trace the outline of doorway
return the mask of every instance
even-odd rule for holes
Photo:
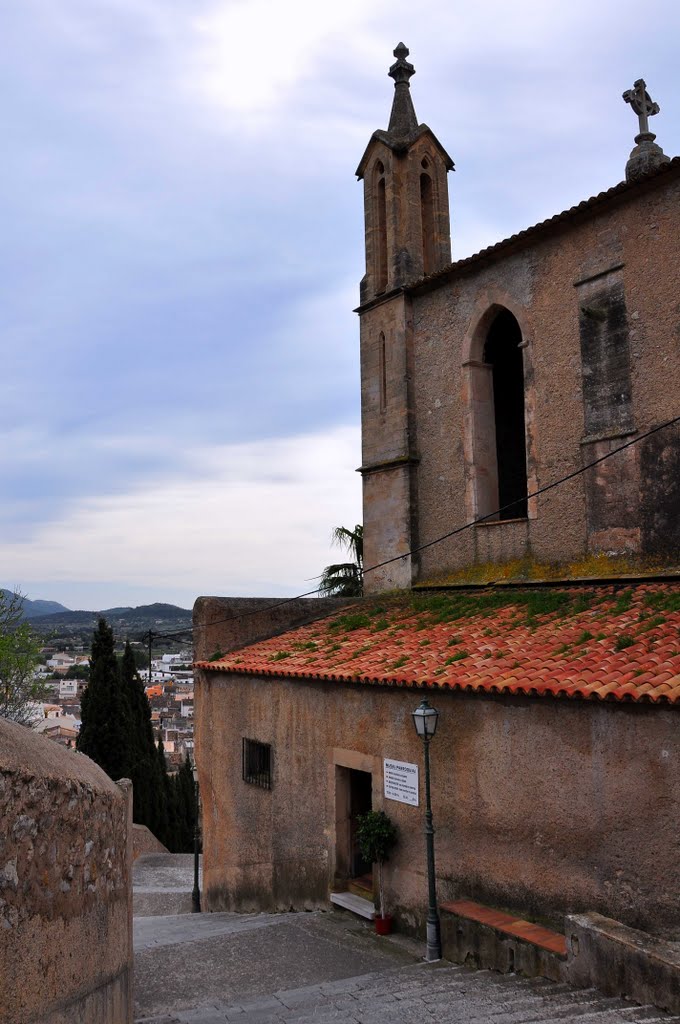
[[[368,898],[373,889],[372,866],[362,856],[357,838],[358,818],[372,809],[372,772],[336,765],[336,888],[348,889]]]
[[[372,775],[367,772],[349,769],[349,825],[350,847],[350,878],[362,882],[367,880],[369,884],[365,888],[372,888],[372,865],[363,858],[357,837],[358,825],[358,817],[372,810]]]

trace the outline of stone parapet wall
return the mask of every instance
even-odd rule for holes
[[[136,860],[141,855],[153,853],[168,853],[167,849],[154,835],[146,826],[138,824],[132,824],[133,859]]]
[[[194,604],[193,617],[195,641],[195,661],[207,660],[217,653],[223,654],[333,613],[348,603],[354,603],[357,599],[332,597],[322,598],[274,598],[199,597]]]
[[[130,1024],[132,1018],[132,943],[131,939],[132,787],[127,779],[115,785],[90,758],[62,747],[26,728],[0,719],[0,1023],[7,1024]]]

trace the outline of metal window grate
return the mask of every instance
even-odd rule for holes
[[[262,743],[251,739],[243,738],[242,753],[242,776],[244,781],[258,786],[265,789],[271,789],[271,745]]]

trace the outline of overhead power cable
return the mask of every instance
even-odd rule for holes
[[[651,436],[680,422],[680,414],[671,419],[646,431],[620,446],[562,477],[527,494],[526,498],[516,499],[484,515],[453,529],[434,539],[363,569],[363,575],[370,573],[428,549],[490,519],[494,519],[523,501],[538,497],[576,478],[618,454]],[[275,602],[263,607],[237,613],[214,621],[204,626],[193,626],[184,631],[176,631],[172,633],[154,633],[154,638],[171,640],[189,632],[193,633],[200,628],[206,628],[259,614],[285,605],[301,599],[318,594],[322,591],[318,588]]]

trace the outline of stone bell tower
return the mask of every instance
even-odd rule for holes
[[[375,130],[355,174],[364,181],[366,274],[361,287],[361,303],[444,268],[451,262],[451,248],[447,172],[453,168],[453,162],[427,125],[418,123],[410,91],[410,79],[415,73],[415,67],[407,61],[409,49],[401,42],[394,51],[395,61],[387,73],[394,79],[395,90],[388,130]]]
[[[364,184],[366,271],[360,290],[362,411],[362,462],[364,521],[364,560],[367,567],[392,559],[389,564],[365,576],[365,592],[409,587],[417,573],[417,561],[408,554],[418,544],[417,468],[418,462],[417,433],[413,407],[413,330],[411,300],[404,287],[451,264],[451,250],[447,174],[454,164],[427,124],[418,124],[410,90],[410,80],[416,69],[406,60],[410,52],[402,42],[393,50],[396,60],[387,72],[396,84],[388,130],[375,130],[356,172]]]

